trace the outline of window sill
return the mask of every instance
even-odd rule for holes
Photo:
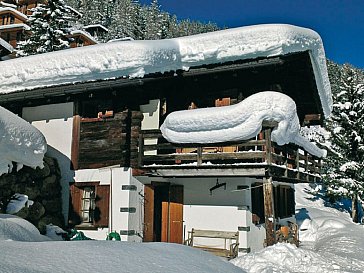
[[[78,230],[98,230],[98,227],[96,226],[84,224],[80,225],[76,225],[75,228]]]

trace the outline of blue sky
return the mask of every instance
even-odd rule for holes
[[[180,19],[188,18],[206,22],[211,21],[216,23],[221,27],[233,27],[266,23],[287,23],[310,28],[318,32],[321,36],[323,40],[327,57],[339,63],[343,63],[348,62],[360,68],[364,68],[364,0],[264,0],[252,0],[248,1],[244,0],[158,0],[163,10],[176,15]],[[140,3],[150,3],[150,0],[141,0]]]

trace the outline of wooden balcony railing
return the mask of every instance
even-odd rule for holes
[[[316,181],[320,179],[321,159],[310,154],[297,146],[292,144],[280,146],[271,141],[271,131],[274,126],[270,124],[267,124],[257,138],[244,141],[207,144],[180,144],[170,143],[164,138],[159,130],[145,130],[140,132],[139,139],[139,149],[138,164],[140,169],[187,168],[231,168],[258,167],[266,166],[268,171],[274,176],[306,182],[311,181]]]

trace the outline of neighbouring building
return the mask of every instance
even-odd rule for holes
[[[31,35],[31,31],[29,25],[27,25],[28,18],[32,13],[32,9],[45,2],[46,1],[26,0],[0,2],[0,60],[4,60],[16,57],[15,50],[19,41],[25,40],[27,36]],[[84,30],[72,30],[67,37],[69,40],[71,48],[93,45],[98,43],[95,37],[86,31]],[[96,35],[101,31],[97,30],[106,31],[98,25],[95,29],[91,26],[90,30]],[[75,18],[80,18],[81,14],[72,8],[70,9]]]
[[[295,221],[294,183],[320,181],[321,159],[293,144],[278,146],[270,137],[278,122],[264,121],[261,132],[251,139],[216,143],[171,143],[164,138],[159,129],[168,114],[182,110],[233,105],[258,92],[270,90],[288,95],[296,104],[298,120],[301,125],[320,124],[331,112],[331,93],[322,41],[315,31],[288,25],[260,25],[160,41],[122,41],[49,53],[2,62],[0,68],[0,105],[20,115],[40,130],[45,136],[49,146],[48,155],[57,158],[61,169],[63,193],[63,211],[69,225],[83,230],[88,237],[105,240],[107,232],[118,231],[123,241],[148,241],[183,243],[192,229],[239,232],[239,255],[259,249],[276,241],[275,235],[278,228]]]

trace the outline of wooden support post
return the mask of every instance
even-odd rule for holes
[[[143,165],[144,149],[144,141],[143,132],[140,132],[138,142],[139,140],[138,147],[138,166],[140,169]]]
[[[266,163],[269,165],[273,164],[272,163],[272,153],[271,136],[271,128],[267,128],[266,130],[265,128],[265,138],[266,144],[265,142],[266,154]]]
[[[309,182],[309,174],[308,176],[309,171],[309,167],[308,154],[306,150],[304,153],[305,167],[306,177],[306,181]]]
[[[202,147],[197,147],[197,166],[203,165],[202,164]]]
[[[296,175],[296,179],[298,179],[299,181],[300,177],[300,158],[299,149],[297,149],[296,154],[296,160],[295,158],[297,172]]]
[[[273,189],[273,181],[271,177],[267,177],[269,178],[264,178],[263,183],[264,208],[265,219],[266,237],[266,246],[270,246],[276,243],[275,228],[274,202]]]

